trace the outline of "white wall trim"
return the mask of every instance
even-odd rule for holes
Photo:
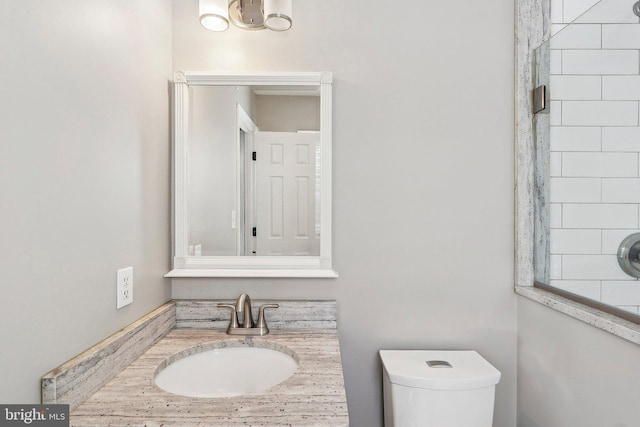
[[[188,196],[189,192],[188,179],[188,131],[189,103],[188,86],[186,81],[181,81],[184,76],[177,73],[176,74],[181,80],[174,81],[174,87],[173,144],[173,184],[172,188],[173,202],[173,250],[175,258],[182,258],[188,256]]]
[[[190,85],[206,86],[211,85],[283,85],[289,86],[302,85],[319,85],[332,84],[332,74],[329,72],[266,72],[254,73],[194,72],[183,72],[186,83]]]
[[[338,274],[334,271],[329,269],[257,269],[253,268],[250,270],[244,268],[240,269],[207,269],[173,269],[163,277],[174,278],[214,278],[231,277],[264,278],[337,278]]]

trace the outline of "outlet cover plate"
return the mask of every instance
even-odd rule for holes
[[[132,303],[133,301],[133,267],[128,267],[117,271],[117,310]]]

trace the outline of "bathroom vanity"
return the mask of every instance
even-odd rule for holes
[[[179,71],[174,74],[173,143],[173,211],[174,249],[173,268],[165,277],[303,277],[336,278],[331,256],[332,228],[332,73],[323,72],[219,73]],[[42,378],[42,403],[70,404],[70,426],[348,426],[348,416],[336,322],[336,301],[253,301],[260,314],[256,322],[246,320],[252,308],[250,298],[244,294],[236,301],[206,300],[176,300],[168,303],[47,374]],[[257,387],[251,379],[277,371],[270,357],[284,357],[292,369],[276,381]],[[250,362],[229,357],[215,365],[193,363],[229,347],[255,358]],[[185,363],[189,366],[188,375],[172,374],[170,385],[159,378]],[[244,367],[262,366],[254,374]],[[269,308],[267,323],[264,316],[264,308]]]
[[[337,330],[335,326],[335,301],[278,301],[280,308],[269,312],[270,334],[262,336],[231,336],[226,333],[229,316],[228,310],[216,306],[222,301],[171,301],[170,302],[43,377],[43,403],[69,403],[71,407],[71,426],[238,426],[243,425],[280,426],[349,426]],[[187,397],[165,392],[154,383],[154,376],[175,358],[211,349],[224,347],[258,347],[286,351],[298,364],[296,371],[285,381],[258,393],[216,398]],[[118,371],[122,360],[133,359]]]

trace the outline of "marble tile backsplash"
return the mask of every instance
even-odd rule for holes
[[[335,300],[318,301],[278,300],[252,300],[253,319],[257,322],[258,309],[261,305],[269,303],[277,303],[279,308],[265,310],[265,316],[268,327],[272,329],[324,329],[328,328],[335,329],[337,325],[337,304]],[[227,308],[221,308],[216,305],[220,303],[232,304],[236,301],[228,300],[176,300],[176,323],[178,328],[187,328],[210,329],[215,328],[224,329],[228,327],[231,314],[231,310]]]

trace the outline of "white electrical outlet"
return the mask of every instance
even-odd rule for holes
[[[117,309],[121,308],[132,303],[133,301],[133,267],[128,267],[128,268],[117,270]]]

